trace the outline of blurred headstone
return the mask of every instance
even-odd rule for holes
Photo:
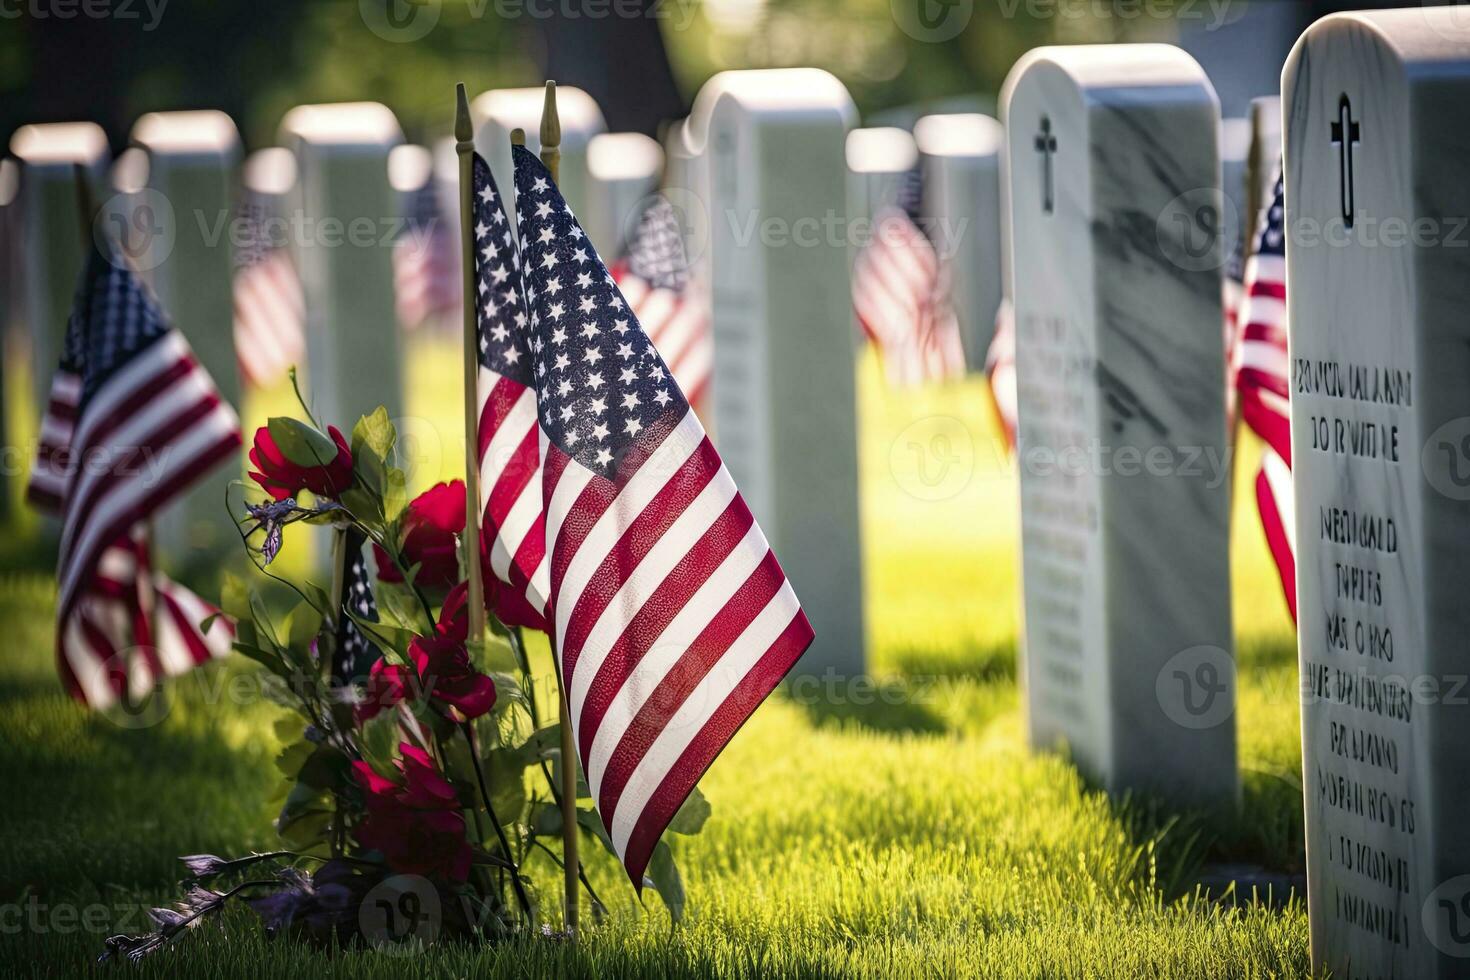
[[[241,393],[233,328],[233,268],[230,223],[234,217],[236,180],[241,145],[234,122],[222,111],[147,113],[134,124],[128,164],[141,167],[145,174],[126,174],[122,190],[126,203],[114,213],[123,249],[140,267],[165,311],[186,337],[201,365],[208,371],[221,395],[238,408]],[[239,540],[224,506],[226,486],[241,475],[238,462],[200,481],[156,521],[155,538],[165,561],[202,560],[227,549],[234,555]]]
[[[19,200],[19,166],[13,158],[0,159],[0,441],[14,454],[21,443],[21,434],[16,432],[6,395],[17,382],[18,356],[24,349],[24,340],[19,331],[21,297],[19,256],[21,227]],[[9,515],[12,476],[0,477],[0,514]],[[12,456],[9,472],[14,474],[21,464],[21,454]]]
[[[1272,195],[1275,178],[1281,164],[1281,104],[1279,96],[1269,96],[1252,100],[1250,119],[1252,132],[1250,153],[1247,166],[1247,188],[1246,209],[1241,218],[1244,240],[1251,243],[1260,230],[1258,224],[1262,210]]]
[[[845,155],[848,170],[849,206],[848,215],[853,222],[870,222],[885,205],[891,206],[898,200],[901,187],[918,162],[918,153],[913,136],[906,130],[896,127],[872,127],[852,130],[847,136]]]
[[[476,132],[475,141],[477,150],[487,160],[498,187],[514,188],[509,138],[513,128],[525,130],[527,149],[539,153],[539,134],[545,95],[544,87],[488,90],[472,100],[471,110]],[[569,206],[580,216],[589,203],[588,148],[592,137],[607,129],[600,107],[590,95],[578,88],[557,86],[557,104],[562,136],[559,186]],[[508,217],[514,221],[514,201],[506,200]]]
[[[840,218],[847,213],[844,143],[857,113],[846,90],[833,76],[815,68],[721,72],[704,85],[691,112],[688,135],[706,167],[711,204],[710,241],[716,355],[712,399],[720,452],[780,558],[818,637],[797,669],[804,675],[859,674],[865,669],[854,358],[848,246]]]
[[[1293,51],[1282,80],[1291,379],[1291,418],[1308,893],[1313,973],[1347,977],[1462,978],[1470,971],[1470,780],[1464,778],[1470,716],[1466,679],[1470,608],[1464,598],[1464,573],[1470,548],[1470,291],[1470,249],[1465,228],[1470,211],[1470,9],[1450,7],[1340,14],[1315,22]]]
[[[636,230],[638,221],[651,195],[658,189],[664,165],[664,151],[658,142],[640,133],[603,133],[592,137],[587,150],[588,198],[583,219],[584,228],[596,249],[605,260],[616,260]]]
[[[1232,254],[1241,242],[1248,223],[1246,217],[1248,206],[1249,161],[1252,145],[1252,125],[1249,119],[1222,119],[1219,145],[1224,203],[1218,224],[1225,239],[1220,244],[1226,255]]]
[[[1217,102],[1204,74],[1188,55],[1168,45],[1141,44],[1038,48],[1012,68],[1005,89],[1018,392],[1022,519],[1025,681],[1031,743],[1039,749],[1065,745],[1082,771],[1112,792],[1139,791],[1189,805],[1232,805],[1238,797],[1229,560],[1229,469],[1226,449],[1220,241],[1201,216],[1220,210]]]
[[[393,248],[399,228],[400,202],[388,178],[388,155],[403,139],[393,112],[377,102],[296,106],[282,120],[280,141],[296,155],[298,174],[291,196],[291,245],[304,292],[307,315],[308,396],[319,418],[348,431],[358,417],[384,404],[391,418],[403,415],[403,383],[393,281]]]
[[[1002,265],[1000,160],[1005,148],[1004,130],[995,118],[981,113],[924,116],[916,123],[914,133],[924,174],[924,209],[932,227],[927,229],[941,256],[947,258],[953,270],[952,303],[958,318],[967,365],[973,371],[983,371],[1002,296]]]
[[[111,154],[102,128],[91,122],[27,125],[19,128],[11,138],[10,150],[19,162],[20,254],[21,315],[30,345],[32,400],[40,417],[49,393],[51,381],[59,363],[62,342],[85,251],[73,166],[80,163],[91,174],[95,194],[100,195],[100,180]]]

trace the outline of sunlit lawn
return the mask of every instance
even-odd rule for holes
[[[494,949],[440,948],[415,957],[358,951],[333,955],[263,940],[247,912],[201,930],[137,971],[191,977],[781,974],[862,976],[1231,977],[1301,975],[1307,970],[1306,920],[1300,904],[1208,901],[1194,887],[1206,865],[1260,865],[1273,872],[1299,872],[1301,859],[1299,759],[1293,640],[1248,492],[1237,495],[1234,581],[1241,672],[1239,722],[1244,789],[1243,813],[1179,814],[1145,801],[1118,803],[1086,787],[1064,761],[1025,752],[1016,680],[1017,496],[981,381],[915,391],[887,391],[871,359],[860,366],[864,540],[873,671],[886,684],[880,696],[855,695],[840,704],[778,696],[758,712],[703,781],[715,813],[701,836],[675,841],[688,888],[691,913],[677,930],[652,894],[641,908],[615,866],[598,856],[591,874],[612,913],[575,947],[543,940]],[[26,570],[0,580],[7,649],[0,670],[0,744],[5,752],[0,857],[0,971],[73,976],[84,970],[108,932],[144,928],[136,910],[171,896],[180,854],[269,848],[274,742],[270,725],[279,708],[229,697],[226,681],[249,668],[235,662],[178,686],[171,713],[156,726],[132,730],[84,713],[61,694],[51,660],[51,586],[44,572]],[[453,350],[421,341],[410,361],[413,416],[420,487],[462,464]],[[278,391],[251,406],[251,416],[290,407]],[[532,869],[549,897],[558,883],[549,864]],[[1247,487],[1255,460],[1237,460],[1237,485]]]

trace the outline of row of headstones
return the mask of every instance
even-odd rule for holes
[[[1470,24],[1451,7],[1337,15],[1316,23],[1299,39],[1281,79],[1280,140],[1284,158],[1292,487],[1286,518],[1295,556],[1309,910],[1314,968],[1349,977],[1464,977],[1470,952],[1470,842],[1458,831],[1468,807],[1470,607],[1459,593],[1470,529],[1470,180],[1464,136],[1470,99]],[[1229,558],[1230,493],[1219,261],[1202,253],[1221,211],[1221,128],[1212,87],[1195,61],[1173,47],[1144,45],[1037,49],[1013,68],[1005,88],[1010,281],[1016,314],[1027,704],[1033,744],[1065,742],[1083,770],[1112,790],[1137,790],[1229,809],[1238,801]],[[1266,193],[1258,177],[1271,171],[1273,122],[1263,114],[1251,151],[1258,175],[1243,194],[1248,207]]]
[[[1006,244],[955,262],[986,303],[1000,301],[989,271],[1002,259],[1017,321],[1026,687],[1032,741],[1041,748],[1064,740],[1082,769],[1112,791],[1143,790],[1194,803],[1233,806],[1238,798],[1228,537],[1229,475],[1220,261],[1198,262],[1197,241],[1218,242],[1224,150],[1241,142],[1237,127],[1223,127],[1210,83],[1188,55],[1165,45],[1038,49],[1013,69],[1002,102],[1009,139],[994,187]],[[1461,148],[1467,47],[1446,12],[1330,18],[1303,36],[1284,79],[1286,177],[1293,217],[1329,222],[1362,213],[1438,222],[1438,244],[1394,249],[1350,235],[1315,247],[1290,243],[1296,529],[1311,917],[1316,960],[1351,976],[1451,975],[1460,952],[1470,847],[1452,837],[1470,791],[1450,774],[1470,731],[1464,699],[1451,689],[1464,636],[1450,576],[1467,534],[1460,464],[1470,407],[1464,322],[1470,281],[1452,217],[1470,214]],[[716,342],[711,422],[724,456],[781,556],[821,639],[802,670],[861,671],[864,644],[852,361],[849,249],[794,245],[795,224],[853,213],[845,173],[856,110],[840,82],[813,69],[716,75],[668,141],[668,187],[687,190],[707,223],[695,277],[708,291]],[[382,159],[398,131],[344,135],[338,115],[318,106],[291,114],[303,198],[322,214],[384,214]],[[480,130],[494,168],[506,172],[504,131],[515,124],[534,134],[539,100]],[[579,133],[564,109],[567,193],[590,216]],[[359,393],[387,350],[362,342],[360,322],[338,327],[364,362],[344,373]],[[984,173],[1000,143],[982,122],[953,165]],[[342,290],[380,288],[389,275],[337,269],[328,254],[303,279],[339,277]],[[888,170],[857,161],[855,186],[894,178],[911,157],[898,152]],[[985,194],[985,181],[955,179],[956,193]],[[957,138],[953,123],[936,125],[935,144]],[[1272,154],[1254,140],[1258,174]],[[789,232],[769,240],[752,222]],[[962,206],[984,228],[981,204]],[[978,339],[989,323],[969,318]]]
[[[404,407],[391,245],[401,237],[420,233],[410,202],[425,188],[437,198],[436,219],[457,223],[457,172],[451,139],[431,151],[404,143],[397,120],[382,104],[299,106],[282,119],[281,146],[259,150],[242,160],[240,139],[231,119],[218,111],[152,113],[139,118],[124,154],[112,162],[102,129],[91,123],[41,124],[18,129],[0,173],[0,253],[6,287],[0,303],[8,329],[27,348],[33,405],[40,411],[57,362],[86,232],[79,217],[74,172],[81,165],[102,208],[101,229],[121,245],[181,328],[227,400],[238,406],[242,390],[232,323],[234,256],[242,234],[235,208],[246,190],[279,222],[304,294],[307,386],[313,403],[328,419],[349,419],[380,403],[400,417]],[[600,247],[612,251],[638,200],[654,189],[662,161],[658,143],[639,134],[608,134],[593,100],[573,88],[561,94],[568,130],[568,193]],[[158,529],[159,545],[166,558],[196,555],[229,544],[220,502],[225,475],[198,488]],[[503,169],[509,166],[507,134],[514,125],[536,129],[542,96],[539,89],[490,91],[475,102],[481,148]]]

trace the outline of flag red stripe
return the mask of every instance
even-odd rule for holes
[[[781,635],[749,673],[734,687],[725,701],[688,747],[652,796],[637,821],[624,855],[624,863],[632,879],[640,885],[649,860],[663,830],[673,818],[698,781],[770,691],[785,675],[810,644],[813,634],[804,614],[798,611]]]

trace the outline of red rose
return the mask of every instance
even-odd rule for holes
[[[462,479],[435,485],[410,502],[402,524],[401,558],[405,566],[421,565],[414,583],[423,590],[437,594],[451,589],[460,579],[457,536],[465,529],[466,491]],[[383,549],[374,545],[379,579],[388,582],[403,582],[403,574]]]
[[[349,447],[341,432],[334,426],[329,426],[328,433],[337,447],[336,457],[319,466],[301,466],[288,460],[278,447],[267,426],[260,426],[255,434],[253,447],[249,453],[249,460],[256,469],[248,474],[277,501],[295,496],[305,489],[320,497],[335,497],[350,487],[352,482],[353,458]]]
[[[533,608],[526,597],[524,589],[519,589],[498,580],[491,567],[486,539],[482,534],[481,564],[485,593],[486,607],[502,623],[508,626],[521,626],[545,632],[548,628],[545,618]]]
[[[474,667],[470,660],[466,646],[468,631],[468,616],[466,606],[467,584],[461,583],[452,590],[441,611],[440,621],[433,635],[416,637],[411,643],[408,651],[427,694],[432,698],[454,707],[467,718],[479,717],[495,707],[497,693],[493,681]]]
[[[441,876],[457,883],[467,879],[473,854],[465,835],[465,822],[454,786],[438,771],[427,752],[403,742],[397,764],[402,783],[382,777],[364,761],[353,762],[355,776],[365,792],[367,816],[353,834],[363,846],[381,852],[393,871],[430,877]]]
[[[393,707],[408,697],[411,689],[409,671],[404,667],[390,663],[381,658],[372,664],[363,698],[355,707],[355,715],[359,724],[378,715],[383,709]]]

